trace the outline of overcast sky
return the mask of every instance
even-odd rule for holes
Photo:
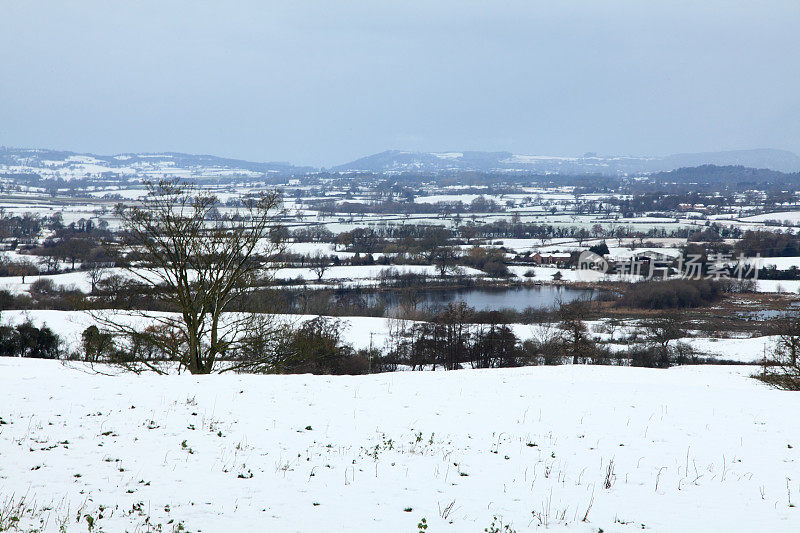
[[[800,1],[560,0],[302,1],[51,1],[0,1],[0,146],[56,148],[90,152],[178,151],[329,166],[388,149],[436,151],[505,150],[523,154],[577,155],[587,152],[635,155],[771,147],[800,152]]]

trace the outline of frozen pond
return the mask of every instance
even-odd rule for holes
[[[578,289],[561,286],[542,285],[538,286],[513,287],[509,288],[481,288],[438,290],[422,290],[415,296],[417,306],[429,308],[443,307],[450,303],[461,301],[478,310],[485,311],[504,309],[512,309],[520,311],[529,308],[551,308],[559,304],[581,299],[593,299],[597,297],[600,291],[583,289]],[[399,291],[381,293],[370,295],[368,299],[374,302],[381,301],[390,307],[399,305],[411,298],[409,294]]]

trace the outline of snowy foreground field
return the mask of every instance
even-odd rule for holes
[[[512,530],[617,531],[800,531],[800,511],[789,503],[800,503],[800,426],[797,422],[798,394],[772,390],[747,377],[752,367],[678,367],[667,370],[588,366],[533,367],[504,370],[396,373],[356,377],[220,375],[208,377],[92,374],[86,367],[53,362],[1,358],[0,367],[0,507],[11,498],[35,503],[50,532],[66,518],[68,531],[121,531],[148,531],[147,521],[171,532],[179,523],[189,531],[416,531],[423,516],[430,532],[481,532],[493,522],[511,525]]]

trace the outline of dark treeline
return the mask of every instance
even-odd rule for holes
[[[333,317],[319,317],[296,324],[278,325],[265,334],[263,344],[256,343],[229,353],[224,358],[229,366],[240,371],[263,373],[363,374],[401,370],[453,370],[465,368],[502,368],[537,365],[589,364],[640,366],[665,368],[677,364],[697,364],[709,362],[679,340],[688,334],[679,314],[659,314],[643,321],[633,336],[617,341],[627,343],[627,348],[615,350],[596,340],[586,324],[590,303],[578,301],[560,306],[548,319],[537,322],[532,337],[521,340],[504,314],[497,312],[479,313],[462,302],[451,304],[425,321],[392,320],[385,345],[356,349],[346,341],[347,324]],[[78,360],[94,363],[109,363],[124,366],[143,359],[154,365],[169,362],[171,356],[157,343],[149,342],[145,334],[124,341],[91,325],[83,331],[78,351],[67,351],[61,338],[47,327],[38,328],[28,321],[15,326],[0,326],[0,356]]]
[[[37,327],[31,322],[27,320],[15,326],[4,325],[0,326],[0,356],[51,359],[56,359],[64,355],[61,339],[48,326]]]
[[[398,213],[411,214],[445,214],[498,212],[505,211],[505,207],[490,199],[480,196],[468,203],[460,202],[416,203],[412,201],[396,201],[389,199],[367,203],[344,200],[311,200],[306,203],[321,213],[328,215],[332,215],[336,213],[359,214],[394,214]]]
[[[667,309],[694,308],[712,304],[719,300],[726,290],[725,283],[706,279],[695,280],[685,279],[676,279],[663,281],[653,281],[629,284],[622,296],[615,304],[619,307],[627,307],[641,309]]]
[[[764,257],[791,257],[800,256],[800,235],[786,232],[758,231],[754,231],[748,230],[742,235],[740,240],[734,245],[734,249],[737,253],[741,253],[749,257],[753,257],[757,255]]]
[[[694,364],[707,361],[678,340],[688,335],[678,314],[661,314],[648,319],[641,325],[638,339],[623,350],[613,350],[595,340],[584,323],[589,311],[587,302],[578,301],[561,306],[550,320],[537,322],[534,337],[521,341],[502,313],[490,312],[483,323],[477,323],[475,310],[462,303],[452,304],[425,322],[409,322],[397,321],[392,325],[387,345],[381,360],[381,369],[392,370],[401,366],[414,370],[452,370],[462,368],[492,368],[534,365],[587,364],[625,365],[667,368],[674,364]]]
[[[701,165],[661,172],[632,174],[636,179],[626,176],[611,176],[595,173],[571,174],[542,174],[526,171],[513,172],[462,171],[422,172],[405,172],[388,177],[382,173],[362,172],[339,173],[335,172],[321,172],[299,177],[305,185],[333,183],[346,184],[352,187],[379,187],[383,189],[400,188],[416,189],[433,184],[440,187],[454,186],[465,187],[488,187],[500,191],[526,186],[549,187],[572,186],[582,193],[616,192],[634,194],[660,191],[671,194],[708,193],[723,191],[744,193],[756,189],[773,192],[784,191],[788,189],[800,189],[800,173],[790,173],[732,165]]]
[[[285,235],[298,242],[326,242],[339,244],[343,250],[359,253],[414,253],[449,244],[467,244],[482,240],[494,240],[510,238],[521,239],[538,239],[542,245],[555,238],[573,239],[579,243],[594,238],[619,239],[636,239],[635,245],[644,246],[648,238],[685,238],[695,242],[719,242],[725,239],[737,239],[743,234],[740,228],[708,223],[701,225],[671,229],[654,227],[644,231],[635,231],[626,225],[636,219],[610,218],[589,228],[576,226],[558,226],[551,224],[520,221],[518,216],[512,216],[510,220],[497,220],[481,224],[470,221],[451,229],[436,225],[418,224],[391,225],[370,227],[366,226],[335,234],[321,226],[310,226],[287,230]],[[724,251],[733,251],[733,247],[729,246]]]
[[[703,165],[695,167],[684,167],[672,171],[655,173],[650,176],[651,182],[663,186],[671,184],[683,184],[693,186],[713,187],[717,189],[726,189],[734,191],[746,191],[756,189],[776,189],[783,190],[800,188],[800,173],[787,173],[766,169],[758,169],[735,165],[720,166],[716,165]]]

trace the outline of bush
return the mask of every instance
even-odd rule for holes
[[[45,296],[52,295],[57,293],[57,289],[52,279],[46,278],[41,278],[36,281],[32,283],[30,289],[30,293],[35,296]]]
[[[38,268],[32,263],[26,260],[18,261],[10,260],[4,257],[0,259],[0,277],[17,276],[23,276],[35,275],[39,273]]]
[[[776,387],[787,390],[800,390],[800,316],[794,315],[777,320],[772,324],[769,333],[776,334],[777,337],[774,348],[769,358],[765,357],[761,374],[756,377]]]
[[[82,344],[85,361],[94,362],[105,360],[112,357],[116,349],[112,334],[101,332],[95,324],[85,329],[82,334]]]
[[[45,325],[38,329],[28,320],[14,327],[8,326],[0,326],[0,356],[51,359],[57,359],[60,355],[61,338]]]
[[[352,346],[342,343],[343,325],[340,320],[327,317],[317,317],[304,323],[298,328],[289,332],[279,344],[273,363],[269,369],[271,372],[280,373],[343,374],[364,374],[369,372],[370,360],[364,351],[354,352]]]
[[[668,368],[670,365],[669,359],[664,357],[662,353],[655,347],[651,346],[645,346],[641,347],[631,348],[627,354],[629,358],[631,366],[638,367],[661,368]]]
[[[475,246],[469,250],[469,253],[462,259],[465,265],[484,271],[488,275],[492,277],[506,277],[510,275],[507,267],[504,263],[505,259],[505,254],[502,250],[493,248],[486,248]]]
[[[610,253],[610,251],[605,240],[601,243],[590,247],[588,250],[602,257]]]
[[[509,271],[507,267],[504,263],[497,261],[488,261],[483,265],[482,270],[489,276],[495,278],[509,277]]]
[[[618,306],[653,310],[697,307],[713,303],[720,298],[723,288],[720,283],[709,280],[682,280],[650,281],[631,284],[618,302]]]
[[[15,302],[15,296],[9,291],[4,289],[0,291],[0,310],[3,310],[12,308]]]

